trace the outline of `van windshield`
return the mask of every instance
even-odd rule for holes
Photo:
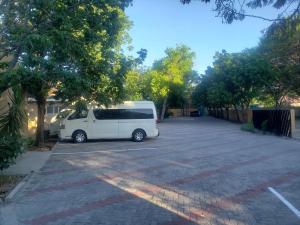
[[[88,112],[89,111],[83,110],[79,112],[78,111],[74,111],[68,118],[68,120],[72,120],[79,119],[87,118]]]
[[[138,109],[97,109],[93,110],[94,115],[97,120],[107,120],[120,119],[118,120],[125,119],[154,119],[154,114],[152,109],[148,108],[140,108]]]
[[[63,110],[65,111],[61,111],[59,114],[58,112],[57,118],[59,119],[63,119],[67,117],[71,112],[73,110]]]

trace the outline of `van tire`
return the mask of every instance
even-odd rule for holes
[[[86,133],[82,130],[78,130],[73,133],[72,138],[74,143],[83,143],[87,141],[87,137]]]
[[[135,142],[143,142],[146,136],[146,132],[142,129],[136,129],[132,134],[132,140]]]

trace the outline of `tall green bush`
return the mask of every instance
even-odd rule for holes
[[[12,164],[14,163],[16,158],[23,152],[23,140],[20,138],[16,138],[15,136],[11,136],[6,134],[6,135],[0,137],[0,170],[6,169],[7,168]]]
[[[23,128],[25,119],[27,118],[26,113],[24,109],[24,98],[19,87],[13,87],[13,94],[9,94],[10,101],[9,106],[9,110],[1,115],[0,116],[0,170],[7,168],[12,164],[13,164],[18,155],[22,154],[24,147],[24,141],[21,135],[21,129]]]

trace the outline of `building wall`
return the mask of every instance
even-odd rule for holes
[[[32,101],[31,101],[27,103],[28,122],[28,135],[30,136],[34,135],[36,130],[37,124],[37,117],[38,111],[36,102]],[[45,125],[45,130],[49,130],[49,126],[52,118],[56,116],[64,107],[65,109],[65,105],[59,102],[47,102],[46,104],[46,108],[45,121],[44,119]]]

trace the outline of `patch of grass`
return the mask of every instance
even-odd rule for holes
[[[24,177],[25,176],[17,175],[0,175],[0,199],[4,200],[5,198],[9,193]]]
[[[253,133],[256,133],[256,130],[252,122],[249,122],[241,125],[241,130]]]

